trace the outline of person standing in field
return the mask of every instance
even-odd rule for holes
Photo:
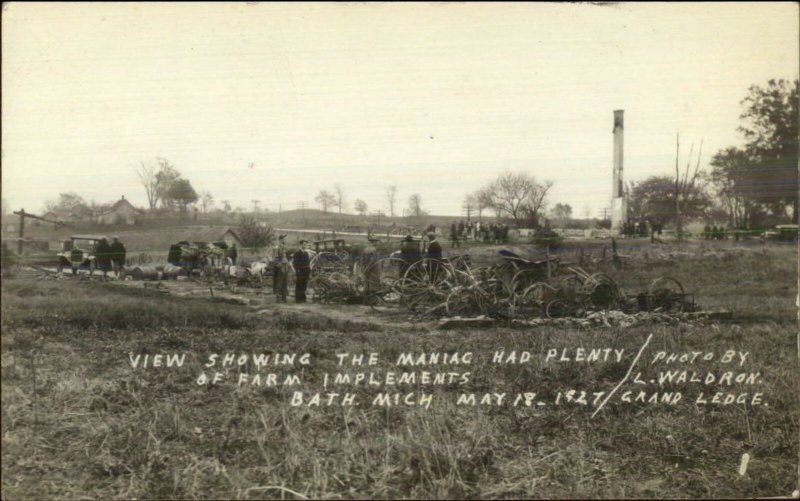
[[[228,257],[230,258],[231,262],[232,265],[236,265],[238,255],[238,251],[237,247],[235,243],[234,242],[228,250]]]
[[[286,302],[288,291],[287,277],[289,264],[286,253],[285,240],[286,235],[279,235],[278,242],[274,249],[273,262],[273,292],[276,296],[276,302]]]
[[[101,238],[98,242],[95,248],[95,262],[98,269],[102,272],[105,278],[111,269],[111,248],[106,238]]]
[[[311,271],[310,260],[310,255],[307,249],[307,240],[300,240],[299,247],[292,257],[292,262],[295,273],[295,303],[305,303],[307,286]]]
[[[110,252],[114,270],[119,279],[124,279],[125,273],[126,253],[126,249],[123,243],[119,240],[118,236],[114,236],[113,241],[110,247]]]
[[[460,247],[459,236],[457,224],[454,221],[451,225],[450,234],[451,247],[454,248]]]
[[[414,241],[412,234],[407,234],[402,243],[401,242],[400,255],[402,262],[400,269],[400,273],[401,277],[405,275],[405,273],[411,265],[420,260],[421,256],[419,243]]]

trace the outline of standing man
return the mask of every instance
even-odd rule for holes
[[[286,234],[278,236],[278,242],[274,249],[273,264],[273,291],[276,296],[276,302],[281,302],[285,303],[288,292],[287,276],[289,264],[286,253],[285,240]]]
[[[111,270],[111,248],[106,238],[101,238],[95,248],[95,262],[98,269],[103,272],[103,276],[106,277],[109,270]]]
[[[237,247],[235,243],[234,242],[228,250],[228,256],[231,260],[231,265],[236,265],[236,263],[238,255],[238,251]]]
[[[110,247],[110,250],[113,267],[118,279],[124,280],[125,276],[126,248],[119,240],[118,236],[114,236],[113,241]]]
[[[400,272],[401,277],[405,275],[405,273],[411,265],[420,260],[420,247],[411,234],[408,233],[401,244],[400,253],[400,257],[402,261]]]
[[[307,249],[307,240],[300,240],[299,247],[292,257],[292,262],[295,272],[295,303],[305,303],[307,286],[311,271],[310,262],[310,255]]]
[[[437,240],[436,234],[432,232],[427,234],[428,242],[425,257],[429,259],[436,260],[429,263],[429,277],[435,282],[438,275],[441,269],[441,261],[443,257],[443,250],[441,245]]]
[[[459,231],[456,223],[454,221],[451,225],[450,233],[451,247],[454,248],[460,247],[459,238]]]

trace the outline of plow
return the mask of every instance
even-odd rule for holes
[[[421,316],[434,317],[483,316],[500,319],[514,319],[584,317],[600,311],[675,313],[696,311],[694,296],[686,293],[677,279],[665,276],[654,279],[645,290],[627,294],[608,274],[588,272],[578,266],[562,266],[557,259],[531,261],[510,253],[501,252],[502,262],[491,266],[474,266],[467,255],[440,260],[425,258],[409,264],[398,257],[387,257],[365,265],[357,262],[352,268],[320,269],[313,271],[309,287],[313,301],[321,303],[363,303],[374,307],[395,305]]]

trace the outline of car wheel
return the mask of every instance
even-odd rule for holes
[[[77,275],[77,271],[78,271],[76,267],[73,266],[71,269],[72,269],[72,273],[73,275]]]

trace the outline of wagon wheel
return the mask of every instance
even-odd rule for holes
[[[405,273],[399,285],[401,292],[401,303],[412,311],[421,306],[429,307],[445,303],[448,295],[455,282],[455,274],[449,265],[438,259],[425,258],[412,264]]]
[[[594,309],[605,310],[613,309],[619,306],[622,298],[618,287],[615,281],[607,275],[603,274],[595,274],[590,277],[587,293],[588,294],[587,301],[589,306]]]
[[[681,312],[684,307],[684,299],[685,295],[684,290],[680,282],[673,278],[664,276],[656,279],[650,284],[648,291],[648,298],[650,302],[650,310],[660,309],[663,311],[672,311]]]
[[[515,295],[520,295],[529,287],[545,279],[546,275],[543,270],[527,268],[517,271],[513,276],[511,283],[511,288]]]
[[[313,257],[310,263],[311,271],[312,276],[328,273],[335,271],[339,271],[346,267],[346,263],[336,254],[328,252],[320,252]]]
[[[400,289],[399,285],[401,281],[405,263],[402,259],[391,257],[386,257],[378,260],[368,266],[364,272],[367,292],[369,296],[377,295],[380,296],[382,302],[392,302],[398,300],[400,296]]]
[[[584,289],[584,282],[579,276],[571,275],[559,279],[557,287],[559,296],[571,300],[575,300]]]
[[[311,293],[310,295],[313,302],[322,303],[326,303],[328,298],[328,294],[333,285],[327,276],[321,275],[310,278],[307,288]]]
[[[466,314],[470,308],[471,299],[466,289],[462,287],[458,287],[449,293],[446,300],[446,311],[449,316],[453,316]]]
[[[551,299],[557,290],[551,286],[543,282],[538,282],[529,286],[520,294],[514,299],[514,312],[516,316],[524,318],[540,317],[545,313],[547,302]]]
[[[583,311],[579,304],[573,301],[566,299],[555,299],[547,303],[545,311],[547,317],[552,319],[557,318],[573,317],[582,316]]]

